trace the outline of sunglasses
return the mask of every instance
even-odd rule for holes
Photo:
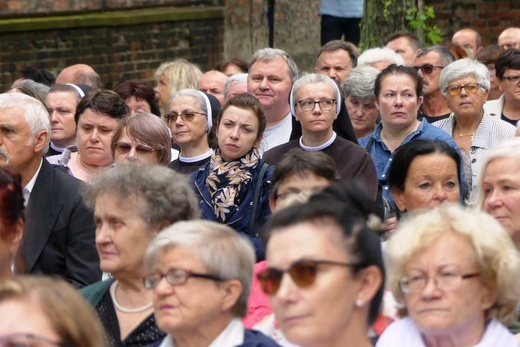
[[[478,90],[480,86],[480,84],[476,83],[469,83],[461,86],[457,85],[448,86],[446,89],[449,95],[454,96],[458,95],[461,93],[462,89],[465,89],[467,93],[471,94],[475,94]]]
[[[279,289],[285,272],[290,274],[292,280],[298,287],[303,288],[313,285],[316,279],[318,271],[318,267],[324,265],[339,266],[357,268],[359,264],[320,260],[300,260],[293,263],[288,269],[284,270],[273,268],[268,268],[257,275],[261,287],[264,293],[268,295],[275,295]]]
[[[426,75],[428,75],[432,73],[435,68],[442,69],[445,67],[441,66],[435,66],[431,64],[425,64],[421,66],[414,66],[413,68],[417,71],[421,70],[422,73]]]
[[[179,116],[183,121],[191,122],[197,114],[198,115],[206,116],[206,113],[203,113],[190,110],[186,110],[179,114],[175,112],[171,112],[165,115],[166,120],[169,125],[172,121],[174,123],[178,120]]]
[[[154,149],[148,146],[142,145],[132,146],[132,145],[125,142],[116,142],[114,145],[115,150],[119,153],[125,155],[123,154],[127,154],[134,148],[137,155],[141,155],[144,156],[152,154],[157,149]]]

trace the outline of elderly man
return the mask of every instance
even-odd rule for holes
[[[289,141],[293,127],[292,118],[288,101],[291,88],[293,83],[298,77],[298,69],[292,58],[284,50],[269,48],[263,48],[254,53],[250,64],[247,85],[247,91],[258,99],[264,108],[266,119],[266,128],[264,132],[263,146],[260,147],[265,151],[269,149],[285,143]]]
[[[101,89],[101,82],[98,74],[94,70],[93,68],[88,65],[84,64],[75,64],[65,68],[60,72],[56,78],[56,83],[63,84],[71,83],[74,84],[84,84],[89,86],[94,89]]]
[[[456,44],[462,47],[467,52],[469,57],[474,58],[483,48],[481,45],[481,37],[478,32],[473,29],[469,28],[459,29],[453,36],[452,39],[452,43]]]
[[[520,28],[518,27],[510,27],[506,29],[499,35],[498,40],[498,46],[502,47],[505,50],[513,48],[518,49],[520,49]]]
[[[449,64],[455,59],[448,49],[438,46],[432,46],[420,50],[415,61],[414,68],[417,70],[423,81],[423,103],[419,111],[419,118],[425,118],[430,123],[449,117],[451,111],[448,106],[442,92],[439,88],[439,80],[442,69]]]
[[[339,40],[335,40],[327,43],[320,48],[317,55],[315,67],[315,72],[319,74],[323,74],[328,76],[341,84],[345,79],[353,68],[357,67],[357,59],[359,55],[359,52],[356,46],[349,42]]]
[[[95,227],[92,213],[85,206],[79,193],[80,181],[51,166],[43,157],[49,146],[50,132],[50,120],[46,109],[39,101],[21,93],[0,94],[0,166],[13,173],[21,175],[24,197],[27,206],[26,221],[20,253],[22,264],[16,264],[15,271],[29,273],[61,276],[76,287],[80,287],[101,280],[98,255],[94,244],[95,236]]]
[[[247,93],[247,79],[248,73],[242,73],[240,74],[235,74],[228,77],[224,86],[224,101],[226,102],[233,97],[238,94]]]
[[[402,31],[397,31],[385,38],[385,46],[393,50],[402,56],[404,60],[405,66],[413,66],[414,60],[415,62],[415,57],[420,48],[420,41],[418,37],[414,34]]]
[[[223,89],[228,77],[223,73],[219,71],[215,70],[210,70],[202,75],[198,82],[198,90],[214,96],[218,99],[221,105],[225,104],[224,103],[224,94]]]

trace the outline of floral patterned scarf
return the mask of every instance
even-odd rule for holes
[[[210,193],[213,204],[214,212],[219,222],[224,223],[232,217],[246,196],[252,184],[253,171],[257,166],[260,157],[258,149],[254,148],[239,160],[227,162],[222,159],[220,149],[215,150],[214,154],[212,155],[210,167],[210,172],[206,180],[206,185]]]

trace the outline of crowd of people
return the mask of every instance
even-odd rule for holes
[[[0,315],[10,319],[0,319],[0,346],[225,346],[340,346],[511,347],[520,345],[520,280],[520,158],[520,32],[520,28],[505,28],[495,44],[484,48],[477,30],[466,28],[455,32],[449,45],[424,47],[414,34],[399,31],[386,38],[385,45],[360,52],[354,43],[327,38],[317,53],[315,70],[302,73],[287,51],[263,47],[247,59],[229,58],[205,73],[194,63],[180,58],[161,64],[154,73],[155,87],[142,80],[120,81],[112,90],[102,89],[102,81],[92,67],[81,63],[64,68],[57,76],[28,66],[11,88],[0,96]],[[325,13],[322,30],[331,36],[330,26],[356,23]]]

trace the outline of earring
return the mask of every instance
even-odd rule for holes
[[[357,299],[355,305],[356,303],[356,307],[360,308],[363,307],[363,301],[361,299]]]

